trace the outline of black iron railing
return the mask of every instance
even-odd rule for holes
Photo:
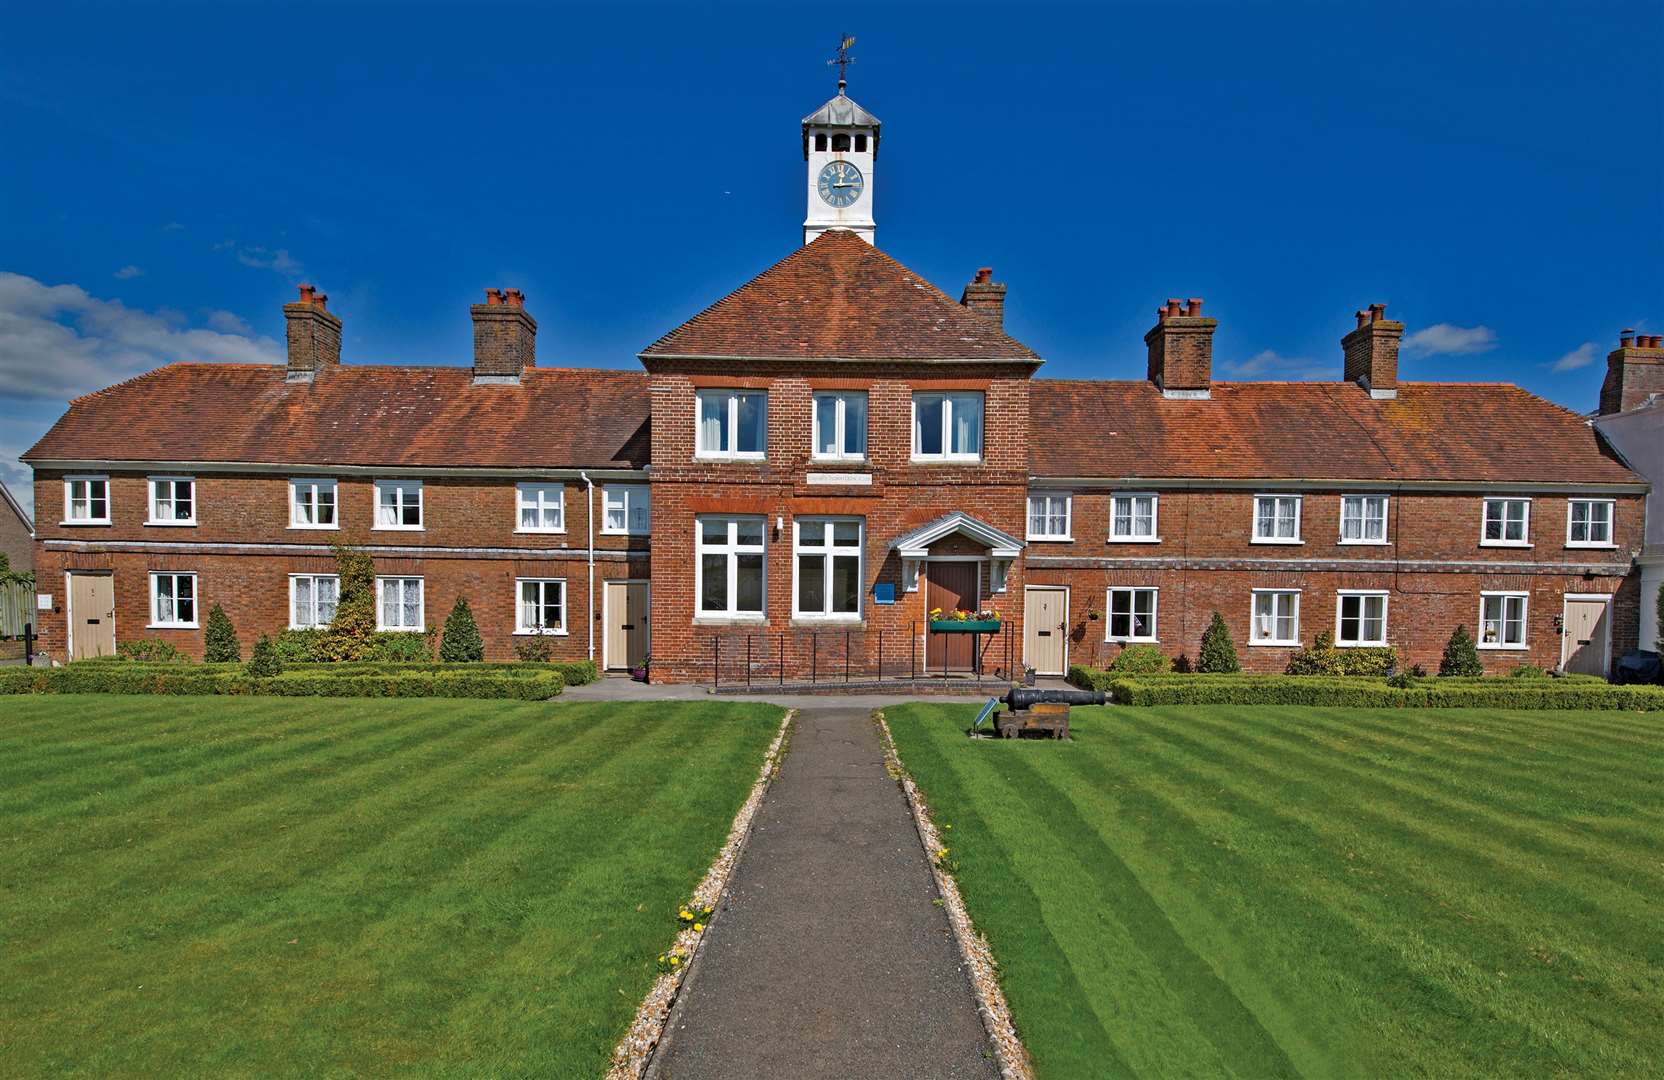
[[[905,681],[963,681],[972,685],[1007,682],[1018,676],[1021,653],[1011,622],[1003,622],[997,631],[966,634],[970,641],[969,662],[953,663],[948,645],[948,634],[930,634],[927,623],[912,621],[906,629],[796,628],[784,631],[717,635],[710,639],[709,666],[712,686],[826,685]]]

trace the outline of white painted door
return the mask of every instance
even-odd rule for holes
[[[1061,588],[1028,587],[1025,594],[1025,662],[1041,675],[1061,675],[1065,673],[1067,632],[1066,621],[1067,592]]]
[[[1610,634],[1610,601],[1604,598],[1592,599],[1577,599],[1569,598],[1565,601],[1562,667],[1567,672],[1607,676],[1609,667],[1608,646]]]

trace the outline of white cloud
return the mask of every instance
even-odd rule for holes
[[[1483,352],[1495,348],[1497,344],[1495,332],[1485,326],[1461,327],[1446,323],[1440,323],[1429,326],[1410,335],[1404,339],[1402,348],[1405,352],[1423,355],[1457,355]]]
[[[131,279],[143,276],[144,272],[139,266],[129,264],[123,267],[114,273],[114,277],[123,280]]]
[[[1562,372],[1574,370],[1585,367],[1595,362],[1599,357],[1600,346],[1593,342],[1586,342],[1563,356],[1552,365],[1552,370],[1556,372]]]
[[[1233,378],[1244,379],[1289,380],[1337,380],[1341,374],[1339,365],[1324,366],[1307,358],[1282,356],[1274,350],[1266,349],[1243,361],[1225,361],[1220,364],[1221,373]]]
[[[224,333],[252,337],[254,333],[251,326],[241,317],[230,311],[213,309],[206,313],[206,322],[209,328]]]
[[[298,280],[302,273],[302,265],[285,249],[270,250],[260,246],[237,249],[235,256],[240,263],[246,266],[259,269],[270,269],[292,280]]]
[[[285,351],[274,339],[230,328],[225,317],[209,316],[216,328],[192,327],[178,313],[135,310],[117,301],[96,298],[77,285],[48,285],[24,275],[0,271],[0,395],[26,399],[63,399],[104,387],[173,361],[282,363]]]

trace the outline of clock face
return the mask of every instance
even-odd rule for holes
[[[860,196],[863,185],[863,176],[857,167],[845,161],[831,161],[820,172],[817,185],[818,191],[823,200],[835,208],[844,208],[853,204]]]

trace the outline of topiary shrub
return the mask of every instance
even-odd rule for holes
[[[1171,662],[1157,645],[1126,645],[1109,665],[1107,670],[1120,673],[1137,674],[1164,673],[1170,670]]]
[[[583,685],[596,681],[600,674],[594,660],[585,660],[556,664],[555,668],[562,676],[565,684],[570,686]]]
[[[469,605],[464,597],[459,596],[445,622],[439,657],[443,661],[449,663],[477,662],[483,660],[483,644]]]
[[[1066,679],[1069,684],[1084,690],[1108,690],[1112,676],[1105,670],[1084,665],[1075,664],[1070,666]]]
[[[242,658],[240,644],[231,621],[219,604],[215,603],[210,610],[205,627],[204,650],[204,661],[211,663],[240,662]]]
[[[1484,670],[1479,658],[1475,641],[1467,631],[1464,625],[1459,625],[1453,633],[1446,646],[1440,664],[1439,675],[1447,677],[1466,677],[1483,676]]]
[[[343,545],[334,548],[339,584],[336,613],[327,631],[316,643],[316,658],[321,661],[348,661],[372,658],[375,652],[377,631],[374,561],[370,555]]]
[[[1220,613],[1215,611],[1202,639],[1197,662],[1197,672],[1211,674],[1240,672],[1240,666],[1235,648],[1228,629]]]
[[[262,635],[254,645],[249,662],[246,666],[246,674],[253,678],[272,678],[282,673],[283,666],[274,643],[268,636]]]

